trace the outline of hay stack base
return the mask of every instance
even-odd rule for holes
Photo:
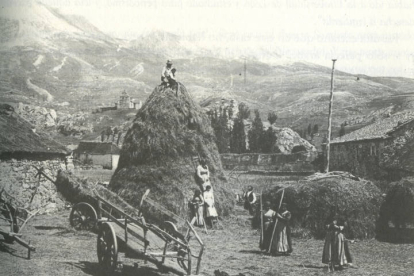
[[[165,86],[157,86],[143,106],[138,112],[132,126],[126,134],[120,158],[118,167],[111,180],[109,188],[134,206],[138,206],[141,198],[146,189],[151,189],[151,198],[182,218],[188,219],[188,201],[196,189],[200,189],[195,180],[195,169],[197,164],[194,164],[193,158],[199,156],[206,160],[210,171],[210,180],[213,186],[217,209],[220,216],[227,216],[232,210],[234,205],[229,187],[223,173],[220,158],[215,141],[215,137],[207,116],[198,105],[194,102],[184,86],[180,83],[178,93]],[[143,210],[145,217],[157,221],[166,219],[148,208]]]
[[[330,216],[336,215],[346,223],[346,237],[352,239],[356,238],[359,239],[374,238],[375,234],[376,225],[382,200],[381,192],[372,182],[357,178],[346,173],[336,172],[324,175],[320,174],[311,176],[306,179],[299,182],[295,182],[267,187],[263,192],[263,200],[271,202],[275,209],[280,200],[282,189],[285,188],[284,201],[292,215],[291,221],[293,234],[299,237],[306,237],[325,238],[325,226]]]

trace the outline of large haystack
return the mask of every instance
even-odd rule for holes
[[[192,197],[194,190],[199,188],[195,180],[195,165],[192,158],[198,156],[206,159],[209,168],[216,201],[216,207],[222,217],[230,213],[233,206],[232,198],[222,171],[222,167],[213,132],[208,118],[198,105],[194,102],[184,86],[180,83],[178,93],[162,86],[156,87],[144,105],[138,112],[133,124],[126,135],[121,153],[118,167],[111,180],[109,187],[132,205],[138,206],[141,198],[146,189],[151,189],[150,197],[181,217],[188,219],[188,200]],[[155,220],[160,219],[147,208],[144,212],[146,217]]]
[[[375,234],[375,227],[382,198],[379,190],[372,182],[350,178],[345,175],[337,175],[331,174],[325,175],[319,174],[318,177],[310,177],[297,183],[296,182],[270,186],[263,191],[263,201],[269,200],[274,206],[278,206],[282,192],[281,188],[285,188],[284,200],[292,214],[292,224],[294,233],[300,236],[310,236],[322,239],[325,235],[325,225],[329,217],[336,214],[345,221],[348,227],[346,234],[348,238],[372,238]]]

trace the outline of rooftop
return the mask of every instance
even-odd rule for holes
[[[85,153],[97,155],[114,154],[118,154],[120,153],[120,149],[116,145],[111,142],[107,142],[87,141],[82,141],[84,142],[80,142],[78,147],[75,151],[75,152],[80,153]]]
[[[338,138],[334,139],[331,143],[339,143],[364,140],[381,139],[389,137],[389,133],[397,129],[400,125],[405,124],[414,120],[414,112],[402,112],[394,114],[390,117],[378,120],[373,123],[369,125]]]
[[[44,153],[69,154],[66,148],[43,133],[36,133],[34,127],[28,122],[15,113],[13,112],[4,112],[2,108],[0,111],[0,154],[11,153]]]

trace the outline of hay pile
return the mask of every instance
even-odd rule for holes
[[[396,228],[406,228],[409,224],[414,225],[414,177],[404,178],[397,182],[391,183],[381,208],[379,223],[381,227],[388,228],[388,222],[391,221]],[[378,229],[381,230],[386,230],[384,229]]]
[[[269,200],[274,206],[275,211],[279,203],[282,192],[281,188],[285,188],[284,201],[292,214],[291,224],[294,232],[297,236],[321,238],[325,237],[325,225],[329,217],[336,214],[345,221],[348,227],[345,234],[349,238],[370,238],[374,237],[377,218],[382,199],[379,189],[372,182],[347,178],[343,174],[336,177],[331,174],[329,177],[311,177],[307,180],[276,185],[266,188],[263,192],[263,198],[264,202]]]
[[[59,171],[55,183],[57,190],[65,199],[67,201],[73,204],[81,202],[85,202],[91,204],[97,211],[98,207],[97,200],[95,195],[95,191],[102,197],[123,210],[128,214],[134,217],[138,217],[138,210],[134,208],[113,192],[98,184],[90,182],[86,179],[81,179],[69,173],[63,171]]]
[[[188,200],[194,195],[194,190],[199,188],[195,180],[195,165],[192,158],[199,155],[206,159],[210,172],[210,179],[213,186],[217,210],[222,217],[230,213],[234,205],[228,184],[223,174],[220,158],[215,141],[215,137],[208,118],[198,105],[194,102],[184,86],[180,83],[178,94],[168,88],[161,86],[156,87],[143,106],[138,112],[132,126],[126,134],[118,166],[108,187],[134,206],[138,206],[141,198],[146,189],[151,189],[150,197],[182,218],[188,219]],[[148,208],[143,210],[145,217],[156,221],[162,219]]]

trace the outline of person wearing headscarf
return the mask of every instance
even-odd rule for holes
[[[289,224],[291,217],[291,213],[287,209],[286,203],[282,203],[279,211],[276,216],[278,220],[275,233],[274,242],[276,239],[276,244],[272,245],[272,253],[278,254],[289,255],[293,251],[292,247],[291,236],[291,232]]]
[[[352,262],[352,258],[343,232],[345,228],[343,224],[339,221],[337,216],[332,216],[328,221],[325,227],[326,229],[326,234],[322,258],[322,263],[328,264],[328,271],[335,271],[335,264],[340,270],[344,265],[348,264],[348,258],[350,262]]]
[[[197,175],[201,183],[201,184],[203,191],[206,191],[206,187],[209,186],[210,186],[211,190],[212,193],[213,191],[210,181],[210,175],[208,167],[206,162],[204,159],[200,159],[199,164],[197,167]]]
[[[260,245],[260,249],[263,250],[267,251],[269,247],[270,242],[273,229],[273,225],[275,216],[276,216],[276,212],[275,211],[271,209],[271,205],[270,201],[266,201],[264,205],[263,212],[263,240],[261,244]]]
[[[208,185],[206,186],[206,190],[203,195],[206,209],[206,217],[210,225],[213,226],[213,222],[218,216],[215,206],[214,196],[212,190],[211,192],[211,187],[212,186]]]
[[[190,200],[192,217],[191,224],[195,224],[197,226],[203,226],[204,224],[204,199],[199,189],[195,190],[194,195],[191,201]]]

